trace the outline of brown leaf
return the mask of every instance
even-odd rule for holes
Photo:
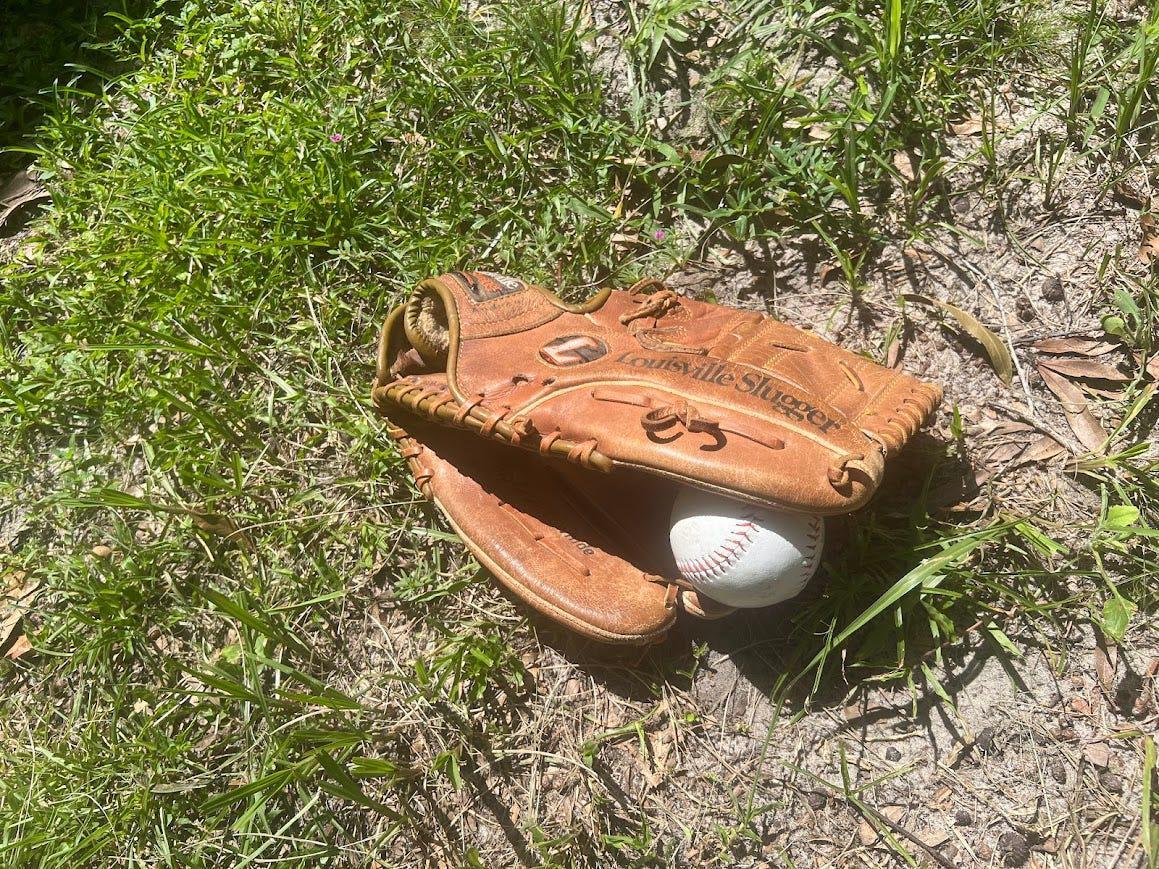
[[[3,595],[0,599],[0,648],[7,646],[16,634],[23,618],[40,590],[40,580],[30,579],[25,571],[16,571],[3,577]]]
[[[893,164],[899,175],[906,181],[913,181],[916,177],[916,163],[912,155],[904,149],[900,149],[893,154]]]
[[[947,125],[947,131],[957,136],[969,136],[981,133],[983,129],[983,125],[981,116],[975,115],[958,122],[951,123]]]
[[[993,467],[1005,464],[1019,457],[1025,449],[1025,445],[1008,442],[997,446],[985,457],[984,462],[987,466]]]
[[[1142,239],[1138,253],[1138,260],[1145,265],[1159,262],[1159,227],[1154,217],[1149,214],[1145,214],[1139,219],[1142,230]]]
[[[885,363],[886,367],[892,369],[896,369],[901,363],[907,348],[907,342],[903,334],[899,334],[891,341],[886,354]]]
[[[1092,452],[1101,452],[1108,435],[1090,410],[1085,397],[1080,389],[1061,375],[1039,363],[1038,371],[1044,382],[1059,400],[1070,427],[1082,445]]]
[[[1100,741],[1089,743],[1083,747],[1083,754],[1086,760],[1093,765],[1100,768],[1107,768],[1110,763],[1110,750],[1109,745],[1105,742]]]
[[[25,635],[21,635],[4,653],[5,657],[12,660],[18,659],[33,649],[31,644]]]
[[[1040,366],[1044,366],[1066,377],[1075,378],[1103,380],[1115,382],[1129,382],[1132,378],[1128,375],[1124,374],[1112,365],[1084,359],[1044,359],[1039,361]]]
[[[879,835],[876,827],[867,819],[863,819],[859,827],[858,836],[860,842],[865,846],[870,846],[878,839]],[[906,815],[906,807],[899,805],[886,805],[881,811],[881,815],[896,824]]]
[[[1053,438],[1045,435],[1026,449],[1021,458],[1020,463],[1047,462],[1065,453],[1066,449]]]
[[[970,436],[977,438],[992,436],[1003,436],[1034,431],[1034,427],[1026,423],[1010,420],[997,420],[993,421],[986,421],[969,427],[967,431]]]
[[[1112,697],[1115,691],[1115,677],[1118,659],[1118,647],[1114,644],[1109,644],[1105,646],[1100,641],[1094,649],[1094,668],[1101,688],[1105,696]]]
[[[972,315],[954,305],[919,294],[903,294],[906,300],[932,305],[951,315],[958,323],[964,331],[981,344],[995,370],[1004,383],[1009,384],[1013,376],[1013,361],[1006,346],[998,336]]]
[[[1114,199],[1129,207],[1141,210],[1147,209],[1150,204],[1150,194],[1139,185],[1124,179],[1116,183],[1112,189]]]
[[[1060,338],[1045,338],[1032,345],[1035,350],[1041,353],[1061,355],[1078,355],[1091,357],[1103,355],[1118,348],[1117,344],[1096,338],[1082,337],[1064,337]]]
[[[189,514],[195,526],[200,529],[249,550],[254,548],[253,542],[247,534],[234,523],[232,519],[222,514],[210,513],[197,510],[190,510]]]
[[[50,198],[48,191],[41,187],[31,169],[28,168],[14,174],[0,191],[0,227],[2,227],[11,215],[24,206]]]

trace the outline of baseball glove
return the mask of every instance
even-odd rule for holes
[[[681,297],[656,280],[643,280],[626,291],[603,290],[584,304],[569,305],[542,287],[487,272],[456,272],[424,281],[410,300],[393,311],[382,328],[373,400],[384,414],[399,411],[603,472],[632,468],[685,484],[769,507],[822,515],[848,512],[863,505],[879,485],[886,458],[897,452],[925,421],[941,399],[941,390],[844,350],[816,336],[762,315]]]
[[[661,478],[630,471],[613,475],[597,474],[467,436],[416,418],[403,419],[398,409],[391,409],[390,431],[424,495],[435,503],[475,556],[506,588],[529,605],[583,635],[608,643],[645,644],[661,640],[682,609],[700,617],[714,618],[732,611],[702,597],[680,578],[668,546],[668,520],[677,485]]]

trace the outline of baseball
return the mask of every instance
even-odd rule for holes
[[[824,522],[821,516],[769,510],[686,487],[677,495],[671,515],[670,543],[680,573],[699,591],[721,603],[738,608],[764,607],[792,598],[801,591],[817,569],[824,540]]]

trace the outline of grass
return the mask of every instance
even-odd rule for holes
[[[34,575],[44,588],[28,624],[36,654],[7,666],[0,719],[0,852],[10,864],[307,865],[443,859],[487,866],[454,807],[496,799],[494,782],[527,770],[536,632],[413,498],[403,466],[367,407],[372,345],[380,318],[422,276],[476,263],[552,283],[579,297],[591,283],[671,270],[713,246],[816,234],[841,263],[851,305],[871,253],[944,224],[957,152],[945,124],[981,110],[1014,66],[1046,62],[1038,108],[1066,122],[1041,182],[1049,200],[1069,166],[1129,165],[1154,125],[1157,6],[1132,26],[1109,22],[1100,3],[1061,19],[1042,6],[995,0],[953,6],[920,0],[828,5],[782,0],[708,8],[685,0],[631,7],[627,20],[634,100],[620,112],[606,102],[586,17],[567,5],[521,3],[465,8],[444,0],[137,3],[63,2],[14,10],[31,29],[0,30],[1,169],[35,158],[54,201],[0,265],[0,570]],[[1158,504],[1147,379],[1139,378],[1123,400],[1135,413],[1107,457],[1081,459],[1074,469],[1104,504],[1087,528],[1058,527],[1049,515],[944,518],[925,497],[962,445],[934,447],[922,472],[923,495],[879,502],[850,525],[849,543],[829,563],[830,586],[795,617],[796,709],[847,676],[911,684],[916,694],[943,694],[938,667],[948,644],[981,641],[1017,655],[1011,634],[1090,617],[1121,641],[1154,609]],[[679,843],[656,840],[649,811],[622,803],[598,761],[557,750],[556,762],[579,771],[600,819],[594,829],[531,820],[508,836],[525,862],[664,864]],[[1112,274],[1094,307],[1144,360],[1158,348],[1159,287],[1153,274]],[[657,129],[672,71],[697,51],[704,125],[695,136]],[[719,837],[723,862],[745,853],[765,805],[754,784]],[[673,662],[650,656],[631,681],[653,703],[696,657],[690,651]],[[1006,163],[984,136],[993,200],[1026,167]],[[917,177],[903,177],[893,156],[903,150],[917,157]]]

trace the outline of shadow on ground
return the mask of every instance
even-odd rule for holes
[[[829,625],[841,629],[874,603],[885,590],[933,553],[920,548],[945,536],[946,506],[967,504],[979,491],[972,464],[935,436],[923,433],[893,462],[875,498],[867,508],[855,514],[828,519],[825,566],[799,597],[775,607],[738,612],[714,622],[683,616],[662,644],[647,650],[610,648],[580,639],[532,614],[540,639],[624,699],[639,701],[655,695],[655,680],[661,677],[691,693],[701,708],[719,717],[767,722],[778,685],[801,676],[784,697],[790,714],[810,705],[836,708],[846,704],[859,686],[897,666],[896,647],[876,648],[872,624],[830,655],[817,685],[809,665],[824,648]],[[955,644],[942,650],[950,677],[943,686],[952,696],[967,689],[998,651],[976,635],[978,641]],[[901,605],[916,624],[908,633],[904,667],[919,671],[921,663],[930,659],[937,644],[925,629],[924,615],[907,601]],[[955,623],[968,625],[983,621],[993,613],[993,602],[965,597]],[[911,715],[920,723],[941,700],[935,691],[923,691]],[[1061,578],[1056,582],[1041,582],[1061,600],[1069,593]],[[866,714],[888,716],[900,710],[882,708]],[[1019,639],[1028,649],[1038,642],[1032,636]],[[1011,571],[1038,565],[1011,563]],[[981,518],[975,512],[957,518]]]
[[[49,104],[55,99],[53,88],[68,88],[70,100],[79,91],[91,90],[99,80],[99,75],[120,72],[100,43],[114,34],[118,23],[111,13],[131,17],[144,13],[157,4],[134,0],[9,0],[0,11],[0,178],[30,162],[29,155],[7,149],[27,147]]]

